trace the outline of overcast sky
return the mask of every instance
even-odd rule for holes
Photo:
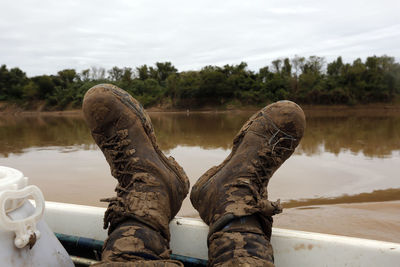
[[[0,4],[0,64],[5,64],[9,67],[19,67],[30,75],[53,74],[62,69],[75,67],[78,71],[94,66],[101,66],[108,69],[115,65],[121,67],[127,66],[134,67],[144,64],[151,65],[158,61],[170,61],[180,70],[197,70],[206,65],[237,64],[244,60],[254,70],[267,65],[275,58],[313,55],[324,56],[329,61],[341,55],[348,63],[358,57],[364,58],[368,56],[386,54],[400,59],[400,0],[337,0],[333,1],[315,0],[279,0],[275,1],[265,0],[234,1],[204,0],[191,1],[187,0],[154,1],[148,0],[97,0],[67,0],[63,1],[45,0],[2,0]]]

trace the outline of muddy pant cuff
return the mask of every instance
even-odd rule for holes
[[[262,224],[256,216],[247,216],[232,221],[220,230],[211,234],[208,239],[209,251],[209,266],[274,266],[273,251],[270,242],[270,236],[265,235],[265,232],[271,232],[262,229]]]
[[[234,228],[238,232],[249,232],[249,231],[262,234],[263,232],[270,240],[273,221],[272,216],[265,216],[259,213],[245,216],[236,216],[232,214],[227,214],[221,217],[215,222],[209,225],[209,229],[208,238],[214,233],[223,230],[231,229],[231,232]]]
[[[168,240],[162,236],[159,232],[140,222],[132,220],[128,220],[117,226],[104,243],[102,257],[103,262],[125,262],[141,260],[163,260],[169,259],[171,253]]]

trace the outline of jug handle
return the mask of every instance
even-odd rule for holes
[[[44,213],[45,203],[43,195],[40,189],[37,186],[31,185],[19,190],[5,190],[0,193],[0,227],[6,230],[14,231],[16,235],[14,243],[17,248],[23,248],[29,245],[31,249],[36,240],[40,238],[40,232],[36,228],[36,223],[40,220]],[[10,219],[6,213],[5,206],[7,199],[20,199],[30,197],[28,196],[32,196],[36,204],[35,212],[27,218],[14,220]]]

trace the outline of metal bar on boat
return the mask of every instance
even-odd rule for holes
[[[72,260],[75,265],[86,266],[90,266],[99,262],[99,261],[94,260],[80,257],[74,256],[70,256]]]
[[[75,264],[81,264],[79,265],[89,266],[99,261],[94,260],[89,258],[95,255],[100,255],[101,253],[104,242],[99,240],[94,240],[94,239],[75,236],[68,235],[64,234],[56,233],[55,234],[58,239],[71,255],[75,251],[79,251],[79,255],[85,255],[84,257],[72,256],[71,257]],[[171,254],[171,259],[177,260],[183,262],[187,266],[207,266],[207,260],[198,259],[196,258],[186,257],[181,255]]]

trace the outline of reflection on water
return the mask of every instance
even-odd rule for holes
[[[311,155],[315,155],[326,152],[338,154],[342,151],[360,152],[369,157],[390,157],[394,151],[400,150],[400,116],[378,116],[331,116],[321,117],[308,115],[306,132],[296,153]],[[205,149],[230,149],[232,145],[232,139],[246,120],[251,116],[252,112],[232,112],[228,113],[189,113],[151,113],[150,116],[152,120],[160,147],[165,151],[181,146],[196,146]],[[0,116],[0,155],[6,158],[9,153],[23,153],[23,149],[34,147],[86,145],[85,148],[89,149],[94,143],[81,115],[74,116]]]
[[[271,182],[270,198],[280,198],[287,201],[292,200],[338,197],[344,194],[353,195],[391,188],[400,188],[397,167],[400,163],[400,114],[388,114],[383,110],[371,112],[352,114],[337,112],[326,113],[313,111],[307,112],[307,126],[305,135],[295,155],[288,160],[277,172]],[[111,178],[107,163],[93,141],[81,115],[72,116],[0,116],[0,164],[19,169],[31,178],[31,182],[40,186],[48,200],[61,201],[83,204],[100,205],[98,198],[112,195],[115,180]],[[220,163],[229,153],[233,137],[253,112],[224,112],[220,113],[150,113],[160,147],[166,154],[174,156],[185,169],[193,184],[202,173],[212,166]],[[182,207],[188,215],[193,211],[187,200]]]
[[[78,115],[79,116],[0,116],[0,156],[6,157],[11,153],[19,154],[24,153],[24,149],[35,147],[40,148],[52,146],[67,147],[79,145],[85,145],[82,149],[89,149],[90,145],[94,144],[86,125],[82,116]]]
[[[400,151],[400,116],[395,117],[311,117],[307,118],[307,126],[306,133],[301,143],[300,153],[304,152],[308,155],[313,155],[325,152],[330,152],[336,154],[346,150],[356,153],[360,152],[369,157],[384,157],[391,156],[393,151]]]

